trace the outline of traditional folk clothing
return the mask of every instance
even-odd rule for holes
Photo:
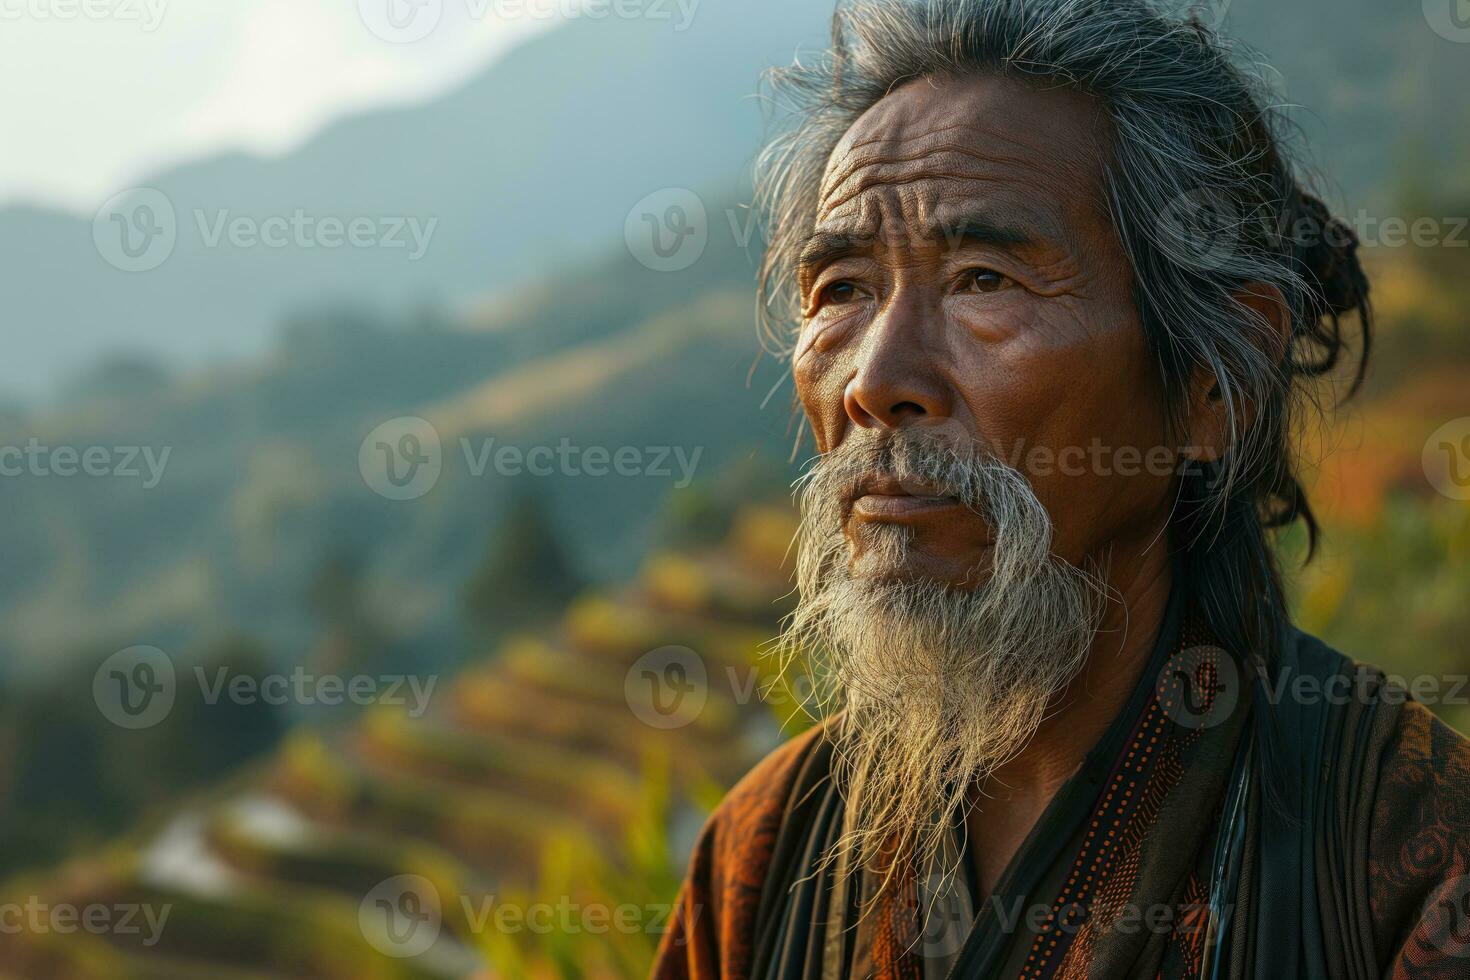
[[[866,870],[845,877],[820,859],[841,832],[842,806],[831,777],[832,745],[825,725],[787,743],[756,767],[725,799],[702,833],[654,970],[656,980],[731,978],[782,980],[1041,978],[1470,978],[1470,744],[1373,670],[1353,664],[1310,636],[1285,635],[1271,678],[1254,682],[1210,640],[1176,591],[1153,653],[1129,702],[1041,817],[989,897],[978,900],[967,854],[956,879],[912,868],[881,895]]]

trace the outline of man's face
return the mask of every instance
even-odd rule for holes
[[[1116,548],[1146,548],[1165,521],[1171,482],[1164,467],[1143,465],[1166,438],[1163,396],[1133,302],[1130,267],[1105,211],[1101,171],[1109,140],[1105,117],[1095,99],[1062,89],[1039,90],[997,77],[910,81],[876,104],[851,127],[828,161],[814,230],[798,266],[804,318],[793,363],[797,389],[822,453],[899,428],[930,429],[950,444],[975,446],[1024,472],[1055,525],[1052,551],[1072,565],[1119,558]],[[983,516],[951,499],[879,479],[859,483],[843,511],[853,576],[916,576],[966,588],[984,579],[993,535]],[[898,526],[909,536],[906,549],[864,547],[874,534]]]

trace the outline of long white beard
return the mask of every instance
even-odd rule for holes
[[[896,868],[895,854],[911,857],[922,867],[934,865],[950,830],[963,819],[970,789],[1025,747],[1042,721],[1049,701],[1079,673],[1101,618],[1100,579],[1051,555],[1052,524],[1024,476],[993,457],[903,430],[879,442],[854,437],[820,458],[802,481],[798,569],[799,601],[778,644],[787,665],[805,654],[813,671],[820,714],[846,709],[836,740],[834,775],[845,796],[845,830],[829,858],[844,870]],[[852,576],[843,524],[857,477],[865,473],[887,474],[956,497],[987,520],[994,537],[989,575],[976,589],[963,590],[929,579],[902,575]],[[903,570],[913,534],[901,525],[858,523],[867,566]]]

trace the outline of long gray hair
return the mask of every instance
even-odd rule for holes
[[[1220,460],[1183,473],[1172,534],[1196,598],[1218,641],[1266,669],[1284,613],[1280,571],[1268,539],[1269,529],[1303,521],[1312,546],[1318,529],[1299,482],[1292,438],[1299,409],[1323,407],[1313,380],[1333,372],[1350,347],[1356,349],[1347,394],[1362,382],[1371,336],[1368,285],[1356,255],[1357,237],[1305,188],[1285,147],[1289,126],[1273,105],[1259,72],[1239,64],[1228,44],[1196,16],[1182,17],[1149,0],[839,0],[832,27],[832,49],[816,58],[768,73],[772,103],[795,116],[766,147],[757,163],[757,202],[770,240],[758,276],[763,337],[781,353],[789,352],[799,315],[793,269],[801,240],[813,229],[822,174],[838,139],[864,111],[906,80],[983,72],[1069,86],[1099,98],[1115,136],[1103,178],[1108,210],[1133,269],[1133,295],[1170,404],[1170,424],[1180,433],[1199,371],[1209,371],[1229,424],[1229,446]],[[1249,283],[1279,289],[1292,319],[1285,353],[1265,319],[1235,297]],[[1348,336],[1349,313],[1358,313],[1358,339]]]

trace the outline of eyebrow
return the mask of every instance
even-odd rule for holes
[[[1020,227],[1005,224],[985,215],[969,215],[942,222],[932,223],[920,229],[920,241],[941,242],[951,248],[958,248],[964,245],[980,245],[997,246],[1011,250],[1033,245],[1037,242],[1033,234]],[[804,239],[798,252],[797,267],[804,275],[846,257],[869,252],[876,236],[849,232],[816,231]]]

